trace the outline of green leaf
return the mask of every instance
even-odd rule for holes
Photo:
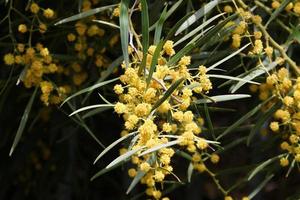
[[[205,116],[208,126],[209,131],[212,136],[214,140],[216,139],[213,126],[210,116],[207,104],[205,102],[204,104],[204,110]]]
[[[188,183],[191,183],[191,180],[194,169],[194,167],[191,161],[188,167],[187,173],[187,177]]]
[[[173,92],[177,89],[184,79],[185,78],[182,78],[178,80],[171,85],[169,89],[165,92],[164,96],[157,101],[152,108],[152,111],[159,107],[165,100],[171,96]]]
[[[142,37],[143,53],[146,55],[149,47],[149,20],[148,7],[147,2],[148,1],[144,0],[139,1],[141,2],[142,12],[141,10],[142,20]]]
[[[155,49],[152,59],[149,71],[146,82],[147,83],[147,87],[148,87],[152,79],[153,74],[156,68],[156,66],[158,61],[159,55],[160,57],[160,52],[163,46],[163,42],[165,41],[161,40]]]
[[[211,74],[207,74],[208,77],[213,78],[228,79],[228,80],[239,81],[248,83],[260,85],[260,83],[254,81],[246,80],[236,77],[229,76],[225,75]]]
[[[169,142],[155,146],[149,149],[148,149],[137,156],[139,156],[139,157],[144,155],[149,154],[153,152],[157,151],[163,148],[165,148],[176,145],[177,144],[181,142],[179,140],[175,140],[170,142]]]
[[[175,34],[176,37],[179,33],[180,33],[186,29],[194,23],[200,18],[205,15],[213,9],[220,1],[221,0],[213,0],[201,8],[197,11],[184,22],[179,28]]]
[[[271,70],[276,67],[278,63],[275,60],[274,62],[267,64],[269,65],[265,68],[259,66],[248,74],[241,79],[245,80],[245,81],[241,82],[241,81],[237,83],[230,88],[231,93],[233,93],[235,92],[247,82],[244,82],[252,80],[257,77]]]
[[[171,58],[167,63],[167,65],[173,65],[178,61],[184,56],[188,54],[190,52],[195,48],[195,44],[193,43],[189,43],[191,44],[188,44],[177,53],[173,56]]]
[[[95,180],[95,179],[104,174],[105,174],[110,171],[117,168],[118,167],[125,163],[129,161],[129,159],[125,160],[123,162],[119,162],[119,163],[109,168],[105,168],[96,173],[90,180],[91,181]]]
[[[121,56],[116,59],[108,66],[106,70],[101,73],[101,76],[97,82],[95,83],[96,85],[101,83],[102,82],[112,74],[117,67],[121,64],[124,59],[123,56]],[[88,98],[92,92],[92,90],[87,93],[82,102],[82,104],[85,103]]]
[[[114,5],[105,6],[97,8],[92,9],[78,14],[72,16],[59,21],[54,24],[54,25],[58,25],[69,22],[81,19],[94,15],[98,13],[115,7],[119,5],[117,4],[112,4]]]
[[[248,98],[252,96],[248,94],[228,94],[226,95],[220,95],[212,96],[206,99],[200,99],[193,102],[196,104],[211,103],[215,103],[219,102],[235,100],[239,99]]]
[[[265,186],[274,176],[274,174],[269,174],[271,175],[266,176],[264,180],[251,192],[248,196],[249,199],[253,199]]]
[[[258,173],[266,167],[275,161],[280,159],[282,157],[286,155],[287,154],[282,154],[277,156],[276,156],[265,161],[260,164],[250,173],[248,177],[248,181],[249,181]]]
[[[233,124],[225,130],[222,134],[217,137],[217,140],[221,138],[233,130],[235,130],[237,127],[243,123],[248,119],[258,112],[264,104],[270,100],[269,98],[268,100],[267,100],[260,104],[255,107],[247,113],[244,115]]]
[[[266,28],[272,20],[273,21],[284,9],[289,3],[293,1],[294,0],[284,0],[281,4],[280,2],[280,7],[275,10],[271,15],[268,21],[265,25]]]
[[[129,0],[121,0],[120,7],[120,18],[119,16],[120,29],[121,45],[124,58],[126,67],[128,67],[129,63],[128,44],[129,46],[128,36],[129,38],[129,17],[128,12]]]
[[[131,183],[129,187],[126,192],[126,194],[129,194],[132,189],[138,184],[141,179],[145,176],[146,172],[139,170],[134,178]]]
[[[101,108],[97,108],[86,113],[87,114],[82,115],[82,119],[85,119],[91,117],[95,115],[103,112],[107,110],[112,109],[112,107],[99,107]]]
[[[98,83],[95,84],[91,86],[81,90],[72,95],[65,99],[63,103],[62,102],[61,106],[63,105],[71,99],[79,95],[92,91],[98,88],[108,84],[116,81],[120,79],[119,78],[116,78],[106,81]]]
[[[92,20],[93,22],[97,22],[97,23],[109,26],[115,28],[119,29],[120,27],[117,25],[116,24],[101,20]]]
[[[172,25],[172,27],[168,33],[165,39],[164,40],[166,41],[173,37],[176,31],[178,30],[179,26],[181,26],[184,21],[194,13],[191,12],[189,13],[188,13],[182,18],[178,21],[177,22],[173,27]]]
[[[217,62],[208,68],[207,67],[207,71],[211,71],[210,70],[215,68],[221,64],[225,62],[231,58],[238,54],[250,45],[250,43],[247,44],[238,50],[231,54],[227,56],[221,60]]]
[[[178,1],[167,11],[166,15],[165,20],[169,18],[180,5],[183,1],[184,0],[180,0]],[[149,31],[150,31],[154,30],[157,25],[158,21],[152,25],[149,29]]]
[[[154,45],[158,45],[158,44],[160,41],[161,36],[162,32],[163,25],[166,19],[167,11],[167,6],[166,6],[163,11],[162,14],[161,14],[155,29],[154,41]]]
[[[141,146],[143,147],[140,147],[136,149],[131,150],[120,156],[113,160],[110,164],[106,166],[106,168],[110,168],[123,161],[135,154],[139,151],[140,151],[145,148],[145,146]]]
[[[252,128],[247,140],[247,145],[249,146],[252,139],[255,134],[262,128],[263,124],[265,124],[268,120],[268,119],[272,117],[273,113],[275,113],[275,111],[281,107],[281,103],[276,103],[278,104],[275,104],[265,113],[257,120],[256,121],[255,126]]]
[[[97,157],[94,162],[94,164],[104,155],[114,147],[118,144],[126,139],[131,136],[137,133],[137,131],[130,133],[122,137],[115,141],[103,150]]]
[[[209,19],[194,29],[190,32],[179,39],[174,45],[175,46],[176,46],[186,40],[193,36],[204,28],[216,19],[222,16],[223,15],[225,14],[222,13],[220,14],[219,14]]]
[[[72,116],[79,113],[90,109],[106,107],[114,107],[114,105],[110,104],[95,104],[97,105],[92,105],[81,108],[76,110],[69,115],[70,116]]]
[[[26,126],[29,115],[30,112],[36,95],[38,88],[39,87],[36,87],[28,103],[27,104],[23,114],[15,137],[11,148],[10,151],[9,156],[11,156],[19,142],[24,131],[25,127]]]
[[[105,148],[105,144],[104,146],[103,144],[95,135],[86,124],[82,118],[77,114],[75,114],[75,118],[77,119],[72,118],[70,118],[80,126],[85,129],[88,134],[103,148]],[[68,105],[71,109],[73,111],[75,110],[73,106],[72,106],[70,102],[67,102]]]

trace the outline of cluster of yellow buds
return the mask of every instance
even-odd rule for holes
[[[66,93],[70,92],[68,88],[60,87],[56,88],[57,94],[51,94],[52,91],[54,91],[54,87],[51,82],[44,81],[44,76],[50,74],[59,73],[63,73],[63,67],[56,62],[52,57],[48,49],[39,43],[34,47],[30,47],[24,44],[20,43],[17,46],[15,55],[9,53],[4,56],[4,61],[6,65],[14,65],[23,66],[23,71],[20,76],[20,79],[23,83],[26,88],[30,88],[36,86],[40,86],[42,93],[41,98],[42,102],[46,105],[53,104],[59,104],[65,97]]]
[[[121,132],[122,137],[130,132],[137,132],[136,141],[133,141],[129,150],[143,148],[136,155],[132,156],[132,164],[137,165],[137,169],[132,168],[128,171],[129,176],[133,177],[137,174],[137,170],[143,171],[146,175],[141,179],[141,183],[147,185],[146,193],[156,199],[161,199],[161,193],[156,183],[162,183],[165,179],[167,175],[172,175],[173,168],[171,164],[171,160],[175,152],[171,146],[176,145],[181,149],[185,150],[193,155],[194,167],[199,171],[205,171],[205,166],[200,156],[208,151],[209,141],[200,136],[203,124],[203,120],[199,115],[195,114],[189,109],[192,104],[194,99],[201,98],[203,94],[207,93],[212,89],[212,85],[206,73],[207,69],[203,65],[196,69],[188,69],[192,59],[188,56],[183,56],[175,65],[169,65],[168,62],[169,57],[175,54],[172,41],[166,41],[158,59],[151,81],[147,84],[146,80],[156,46],[152,45],[148,50],[145,73],[139,74],[141,52],[130,51],[133,60],[125,70],[124,74],[120,76],[121,84],[115,84],[114,89],[115,93],[119,95],[119,102],[116,103],[114,108],[115,112],[123,116],[125,123],[125,130]],[[164,96],[169,89],[177,82],[182,82],[173,90],[171,95],[158,105],[157,104]],[[156,152],[138,156],[143,152],[155,147],[167,145],[168,146],[159,148]],[[217,163],[219,159],[218,155],[214,154],[211,159],[213,163]]]
[[[268,103],[265,109],[269,108],[279,102],[282,106],[276,110],[273,116],[273,120],[268,127],[275,133],[279,134],[284,141],[281,143],[280,148],[288,153],[286,157],[282,157],[280,160],[280,165],[284,167],[289,165],[291,161],[300,163],[300,80],[299,76],[294,82],[291,78],[289,73],[286,68],[281,68],[276,72],[267,76],[266,83],[259,85],[259,96],[261,100],[265,100],[273,96],[273,100]]]

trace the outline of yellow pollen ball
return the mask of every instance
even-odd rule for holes
[[[21,33],[26,33],[27,31],[27,26],[24,24],[20,24],[18,27],[18,31]]]
[[[49,19],[53,18],[54,14],[54,11],[52,9],[48,8],[44,10],[43,14],[45,18]]]
[[[7,54],[5,54],[3,59],[5,64],[8,65],[13,65],[15,63],[15,59],[13,54],[9,53]]]
[[[35,14],[37,14],[38,13],[40,8],[39,8],[38,4],[34,3],[33,2],[30,6],[30,11]]]

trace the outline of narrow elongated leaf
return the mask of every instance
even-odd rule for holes
[[[293,1],[294,0],[285,0],[281,3],[280,4],[279,8],[276,9],[271,15],[269,19],[265,25],[266,28],[269,24],[271,22],[282,12],[289,3]]]
[[[28,103],[27,104],[23,114],[15,137],[11,148],[10,151],[9,156],[11,156],[19,142],[23,133],[28,120],[29,114],[31,110],[36,94],[38,89],[38,87],[36,87]]]
[[[186,46],[173,56],[171,58],[168,62],[167,64],[169,65],[173,65],[178,61],[184,56],[188,54],[190,52],[195,48],[195,43],[189,43],[191,44],[187,44]]]
[[[96,14],[103,11],[113,8],[117,6],[118,6],[118,4],[115,4],[111,5],[105,6],[97,8],[96,8],[80,13],[64,19],[59,21],[54,24],[54,25],[58,25],[69,22],[82,19]]]
[[[107,164],[106,168],[110,168],[119,163],[125,160],[135,154],[139,151],[140,151],[145,148],[145,146],[141,146],[143,147],[140,147],[136,149],[131,150],[122,155],[118,157],[114,160],[108,165]]]
[[[145,176],[146,172],[139,170],[134,178],[131,183],[126,192],[126,194],[129,194],[134,187],[138,184],[141,179]]]
[[[81,108],[76,110],[69,115],[70,116],[72,116],[79,113],[90,109],[106,107],[114,107],[114,105],[110,104],[95,104],[97,105],[92,105]]]
[[[269,159],[265,161],[260,164],[250,173],[248,177],[248,181],[249,181],[258,173],[266,167],[277,160],[278,160],[286,154],[282,154],[280,155],[279,155],[275,157]]]
[[[181,142],[178,140],[173,140],[175,141],[167,142],[167,143],[155,146],[145,151],[138,155],[139,157],[153,152],[160,150],[160,149],[169,147],[177,144]]]
[[[249,146],[252,139],[255,134],[258,133],[261,128],[262,128],[263,124],[267,122],[269,118],[273,117],[272,116],[276,111],[278,109],[281,107],[281,103],[278,103],[274,105],[265,113],[257,120],[256,121],[255,126],[252,128],[247,140],[247,145]]]
[[[123,56],[120,56],[111,63],[104,72],[101,73],[101,76],[95,84],[95,85],[99,84],[108,78],[114,71],[119,65],[120,67],[120,65],[124,59]],[[82,102],[83,105],[89,97],[92,92],[92,91],[93,90],[89,91],[88,92],[84,98]],[[113,78],[112,80],[114,80]]]
[[[214,140],[216,139],[213,126],[210,116],[207,104],[205,102],[204,104],[204,110],[205,116],[208,126],[209,131],[212,136]]]
[[[260,85],[260,83],[254,81],[241,79],[241,78],[224,75],[212,74],[207,74],[208,77],[215,78],[226,79],[235,81],[239,81],[248,83]]]
[[[176,32],[175,35],[176,36],[180,33],[186,29],[194,23],[200,18],[205,15],[215,7],[220,1],[221,0],[214,0],[212,1],[201,8],[197,11],[184,22]]]
[[[180,0],[178,1],[167,11],[166,15],[165,20],[169,18],[180,5],[183,1],[184,0]],[[149,31],[150,31],[154,30],[157,25],[158,21],[152,25],[151,26],[149,29]]]
[[[141,0],[141,4],[142,10],[141,14],[142,16],[142,40],[143,50],[143,54],[147,54],[147,52],[149,45],[149,19],[148,8],[147,1],[145,0]]]
[[[142,12],[141,11],[142,19],[142,38],[143,54],[143,58],[142,63],[140,66],[139,70],[139,74],[141,74],[141,72],[145,70],[145,68],[147,60],[147,53],[149,46],[149,19],[148,8],[147,1],[145,0],[141,0]]]
[[[137,131],[130,133],[122,137],[115,141],[103,150],[97,157],[94,162],[94,164],[104,155],[114,147],[118,144],[126,139],[131,136],[137,133]]]
[[[154,41],[154,45],[158,45],[158,44],[161,39],[160,39],[161,37],[163,25],[166,19],[167,11],[167,6],[166,6],[163,11],[162,14],[161,14],[155,29]]]
[[[188,167],[187,174],[187,178],[189,184],[191,181],[192,175],[194,170],[194,166],[193,165],[191,161]]]
[[[164,96],[157,101],[152,108],[152,111],[159,107],[164,101],[172,95],[172,94],[178,87],[182,82],[184,79],[182,78],[173,83],[169,89],[165,92]]]
[[[102,175],[107,173],[112,170],[115,169],[125,163],[129,161],[131,159],[127,159],[123,161],[118,163],[118,164],[115,165],[109,168],[105,168],[96,173],[90,180],[91,181],[95,180],[97,178]]]
[[[255,107],[247,113],[233,124],[225,130],[222,134],[217,137],[217,139],[220,139],[221,138],[233,130],[237,129],[236,128],[247,120],[259,111],[264,104],[270,100],[269,98],[268,100],[267,100],[260,104]]]
[[[147,87],[148,87],[152,79],[153,74],[156,68],[156,66],[158,61],[159,55],[160,57],[160,52],[163,46],[163,42],[165,41],[161,40],[155,49],[152,59],[150,66],[149,72],[147,77],[146,84],[147,82]]]
[[[244,77],[240,77],[244,80],[246,80],[248,81],[252,80],[257,77],[273,69],[277,66],[278,63],[277,62],[273,62],[271,63],[265,68],[259,67],[258,65],[257,69],[256,69],[248,74]],[[236,83],[238,84],[232,85],[232,87],[230,89],[231,93],[233,93],[235,92],[241,87],[245,84],[245,81],[241,82]]]
[[[263,181],[248,195],[249,199],[251,199],[255,197],[263,188],[274,176],[274,174],[269,174],[271,175],[267,175]]]
[[[229,94],[227,95],[218,95],[210,97],[208,98],[210,99],[201,99],[194,101],[195,104],[212,103],[227,101],[235,100],[239,99],[248,98],[252,96],[248,94]]]
[[[207,71],[208,71],[215,68],[216,67],[225,62],[231,58],[238,54],[250,45],[250,43],[247,44],[238,50],[231,54],[219,61],[214,64],[208,68],[207,67]]]
[[[125,64],[128,68],[129,62],[128,46],[129,42],[129,17],[128,12],[129,0],[121,0],[120,7],[120,18],[119,16],[120,29],[121,45],[124,58],[125,62]]]
[[[80,126],[85,129],[88,134],[103,148],[105,148],[105,144],[104,146],[103,144],[90,129],[86,124],[82,118],[77,114],[75,114],[75,118],[77,119],[72,118],[70,118]],[[72,106],[70,102],[67,102],[68,106],[70,107],[72,111],[75,111],[74,107]]]
[[[120,79],[119,78],[116,78],[106,81],[98,83],[86,88],[79,91],[65,99],[63,103],[62,102],[61,106],[63,105],[71,99],[79,95],[92,91],[103,86],[116,81]]]
[[[203,23],[187,34],[185,35],[177,41],[174,45],[175,46],[176,46],[186,40],[190,38],[200,31],[216,19],[222,16],[223,15],[225,14],[222,13],[220,14],[219,14],[213,17],[208,19],[208,20]]]
[[[101,108],[97,108],[86,113],[87,114],[82,115],[82,119],[85,119],[93,116],[108,110],[113,108],[111,107],[99,107]]]
[[[181,26],[184,21],[194,13],[190,12],[188,13],[182,18],[178,21],[177,21],[175,25],[173,26],[172,27],[168,33],[165,39],[165,41],[168,40],[173,37],[176,31],[178,30],[179,26]]]
[[[115,28],[119,29],[120,27],[117,25],[116,24],[101,20],[93,20],[93,22],[98,22],[96,23],[102,24]]]

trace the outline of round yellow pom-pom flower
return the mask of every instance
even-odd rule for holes
[[[4,63],[7,65],[13,65],[15,63],[15,59],[13,54],[9,53],[5,55],[4,56]]]
[[[30,7],[30,11],[35,14],[37,14],[38,13],[40,8],[39,8],[38,4],[34,3],[32,3]]]
[[[52,9],[48,8],[46,9],[45,9],[43,13],[44,17],[47,17],[45,18],[49,19],[53,18],[54,14],[54,11]]]
[[[275,132],[277,132],[279,129],[279,123],[277,122],[271,122],[270,125],[270,129]]]
[[[27,26],[24,24],[20,24],[18,27],[18,31],[21,33],[26,33],[27,31]]]

